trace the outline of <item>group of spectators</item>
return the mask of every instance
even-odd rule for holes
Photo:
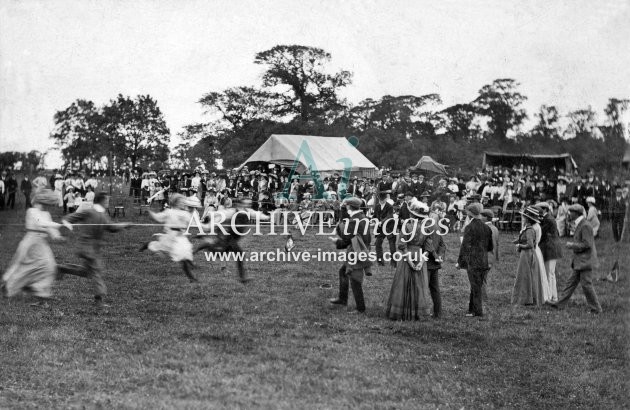
[[[528,206],[544,201],[549,202],[551,211],[556,218],[561,236],[571,235],[570,226],[565,223],[568,205],[579,204],[588,210],[588,219],[597,235],[601,220],[612,220],[615,239],[620,236],[628,200],[628,188],[616,179],[611,181],[597,176],[592,168],[583,175],[555,168],[544,170],[531,166],[489,166],[473,175],[437,176],[428,177],[420,173],[383,170],[373,177],[354,175],[348,178],[336,173],[329,175],[291,173],[290,169],[272,165],[224,171],[220,173],[199,169],[191,172],[165,170],[158,172],[125,171],[121,174],[129,187],[129,195],[141,202],[168,204],[168,194],[180,193],[186,196],[197,196],[206,209],[230,207],[234,199],[251,198],[253,209],[268,213],[278,208],[303,212],[328,210],[333,211],[335,223],[342,217],[342,199],[351,196],[360,198],[365,215],[374,216],[375,206],[381,197],[392,206],[393,214],[397,217],[406,202],[420,201],[440,212],[451,221],[450,229],[457,231],[463,227],[466,204],[479,201],[486,209],[492,209],[497,219],[507,221]],[[59,206],[64,208],[64,212],[71,212],[92,199],[99,186],[98,174],[92,173],[69,172],[64,175],[57,173],[44,177],[59,197]],[[0,179],[0,209],[14,208],[18,183],[13,173],[3,170]],[[37,184],[26,177],[18,184],[28,207],[32,186]]]

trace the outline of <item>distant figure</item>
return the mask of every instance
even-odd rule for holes
[[[614,240],[618,243],[620,241],[623,229],[626,210],[627,205],[627,199],[624,199],[622,195],[622,188],[618,187],[615,191],[615,195],[612,200],[611,206],[611,210],[612,228]]]
[[[31,196],[32,188],[31,181],[29,181],[29,178],[27,174],[23,179],[20,184],[20,190],[23,194],[25,197],[25,208],[27,209],[31,207]]]
[[[595,204],[595,197],[589,196],[586,201],[588,208],[586,219],[592,227],[594,237],[597,238],[600,225],[600,222],[598,216],[598,210]]]

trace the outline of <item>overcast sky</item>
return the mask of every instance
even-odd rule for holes
[[[445,106],[473,100],[481,87],[497,78],[514,78],[521,83],[520,91],[529,98],[526,107],[530,116],[542,104],[556,105],[562,113],[591,105],[600,115],[609,97],[630,98],[630,0],[498,1],[392,1],[388,0],[332,1],[199,1],[177,0],[129,1],[0,0],[0,150],[45,150],[52,146],[48,136],[52,128],[54,113],[81,97],[102,105],[120,93],[127,95],[149,94],[156,99],[174,136],[184,125],[205,120],[201,107],[196,102],[203,93],[233,86],[259,84],[262,67],[252,64],[255,53],[282,43],[321,47],[332,54],[332,68],[346,68],[354,73],[353,83],[343,93],[353,104],[369,96],[440,93]]]

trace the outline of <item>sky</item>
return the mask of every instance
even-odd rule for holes
[[[368,97],[439,93],[445,106],[472,101],[480,88],[498,78],[515,78],[520,84],[520,91],[529,98],[525,105],[531,118],[541,104],[556,105],[562,113],[590,106],[598,112],[600,122],[605,121],[603,110],[609,98],[630,98],[630,0],[460,1],[379,0],[297,1],[226,1],[164,0],[142,1],[102,0],[0,0],[0,151],[45,151],[53,146],[48,136],[53,128],[53,115],[81,97],[103,105],[120,93],[127,95],[149,94],[157,100],[173,136],[185,125],[210,119],[197,102],[204,93],[235,86],[260,84],[263,67],[252,63],[256,53],[282,43],[321,47],[332,55],[331,70],[346,69],[354,73],[353,82],[341,94],[354,104]]]

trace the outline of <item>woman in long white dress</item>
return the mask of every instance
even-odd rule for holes
[[[550,288],[544,263],[544,258],[541,250],[539,246],[542,235],[542,230],[540,224],[537,222],[532,224],[532,227],[535,233],[534,251],[536,258],[536,262],[538,265],[539,278],[541,286],[542,292],[542,297],[543,303],[546,302],[551,301],[552,295],[551,288]]]
[[[24,291],[31,293],[40,300],[32,306],[48,307],[47,301],[52,295],[52,286],[56,275],[57,267],[53,253],[47,241],[48,238],[58,240],[62,239],[59,230],[60,224],[53,222],[50,213],[44,210],[45,205],[58,205],[58,193],[47,189],[41,189],[34,194],[32,201],[33,208],[27,209],[25,223],[27,233],[18,246],[9,267],[2,277],[2,285],[7,296],[12,297]]]

